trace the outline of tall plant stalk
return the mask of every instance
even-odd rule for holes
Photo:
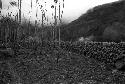
[[[0,7],[2,10],[2,1],[0,0]]]
[[[57,32],[56,33],[57,21],[57,16],[56,13],[57,13],[56,9],[57,11],[56,6],[55,4],[55,13],[54,20],[55,18],[54,27],[54,32],[55,30],[54,35],[54,40],[56,40],[56,36]]]
[[[44,16],[43,11],[42,13],[42,24],[41,25],[43,29],[44,27],[44,18],[43,20]],[[44,37],[43,34],[44,36],[43,32],[44,32],[42,28],[42,38]]]
[[[20,4],[19,9],[19,22],[21,25],[21,12],[22,0],[20,0],[19,3]]]
[[[61,20],[60,11],[60,1],[59,3],[59,21],[61,24]],[[59,31],[59,47],[60,45],[60,26],[59,29],[58,33]]]

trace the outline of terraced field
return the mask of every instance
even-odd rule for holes
[[[17,45],[16,56],[12,56],[12,57],[6,60],[6,57],[5,59],[0,61],[0,84],[124,84],[125,82],[124,78],[125,76],[124,69],[120,70],[115,66],[115,62],[116,63],[118,59],[123,58],[124,60],[124,49],[123,49],[125,45],[124,43],[114,44],[116,43],[78,43],[62,42],[59,46],[57,42],[47,42],[37,43],[33,42],[35,43],[18,43]],[[1,56],[2,58],[2,53]]]

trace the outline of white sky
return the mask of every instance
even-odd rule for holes
[[[61,18],[67,22],[70,22],[76,19],[82,14],[84,13],[89,9],[95,6],[103,4],[112,2],[117,1],[119,0],[63,0],[65,1],[64,6],[65,4],[64,10],[61,5],[61,10],[63,10],[64,11],[63,16],[63,18]],[[39,6],[38,3],[36,7],[36,0],[33,0],[33,9],[31,10],[30,5],[31,1],[30,3],[31,0],[22,0],[23,4],[22,2],[22,16],[23,14],[25,18],[29,19],[29,17],[32,21],[36,19],[37,19],[35,16],[36,12],[36,10]],[[54,13],[54,9],[51,8],[51,5],[54,5],[54,2],[53,1],[55,0],[38,0],[39,4],[43,4],[44,8],[47,9],[46,16],[50,22],[53,22],[54,20],[52,17],[52,13]],[[14,7],[9,4],[9,1],[18,1],[16,0],[2,0],[3,4],[3,7],[2,14],[5,14],[3,15],[7,14],[7,13],[12,11],[12,14],[15,15],[17,10],[18,10],[17,7]],[[38,9],[38,16],[38,20],[41,20],[41,13],[39,8]],[[7,10],[8,6],[10,6],[9,10]],[[43,3],[46,1],[46,5]],[[58,0],[61,2],[62,2],[62,0]],[[32,11],[32,12],[29,13],[29,11]],[[57,14],[58,16],[58,13]]]

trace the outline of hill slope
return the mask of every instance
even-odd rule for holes
[[[72,22],[64,27],[62,28],[61,32],[61,36],[62,40],[67,40],[65,41],[73,40],[73,41],[79,38],[80,37],[86,37],[92,35],[96,36],[94,40],[99,41],[117,41],[124,40],[124,36],[123,31],[124,33],[125,31],[125,23],[124,25],[125,19],[125,15],[124,17],[125,11],[125,1],[118,1],[116,2],[115,2],[107,4],[102,5],[95,7],[92,9],[88,10],[86,14],[84,14],[77,19]],[[108,36],[112,35],[111,37],[105,38],[108,34]],[[119,32],[123,32],[122,33],[119,34]],[[110,30],[108,33],[107,30]],[[116,39],[117,38],[121,38],[120,39]],[[115,38],[115,39],[111,39],[114,38]]]

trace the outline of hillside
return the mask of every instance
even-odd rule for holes
[[[87,11],[88,12],[82,15],[77,19],[73,21],[64,27],[60,28],[62,29],[61,32],[61,36],[62,40],[68,41],[73,40],[73,41],[79,38],[80,37],[86,37],[92,35],[96,36],[95,37],[94,41],[116,41],[118,42],[122,40],[123,42],[125,39],[125,34],[124,36],[125,28],[125,23],[124,25],[125,19],[125,1],[119,1],[111,3],[110,3],[98,6],[91,9]],[[109,31],[107,33],[107,30],[111,30]],[[111,36],[109,37],[107,39],[107,36]],[[122,33],[119,33],[120,32]],[[121,39],[118,39],[119,38]]]

